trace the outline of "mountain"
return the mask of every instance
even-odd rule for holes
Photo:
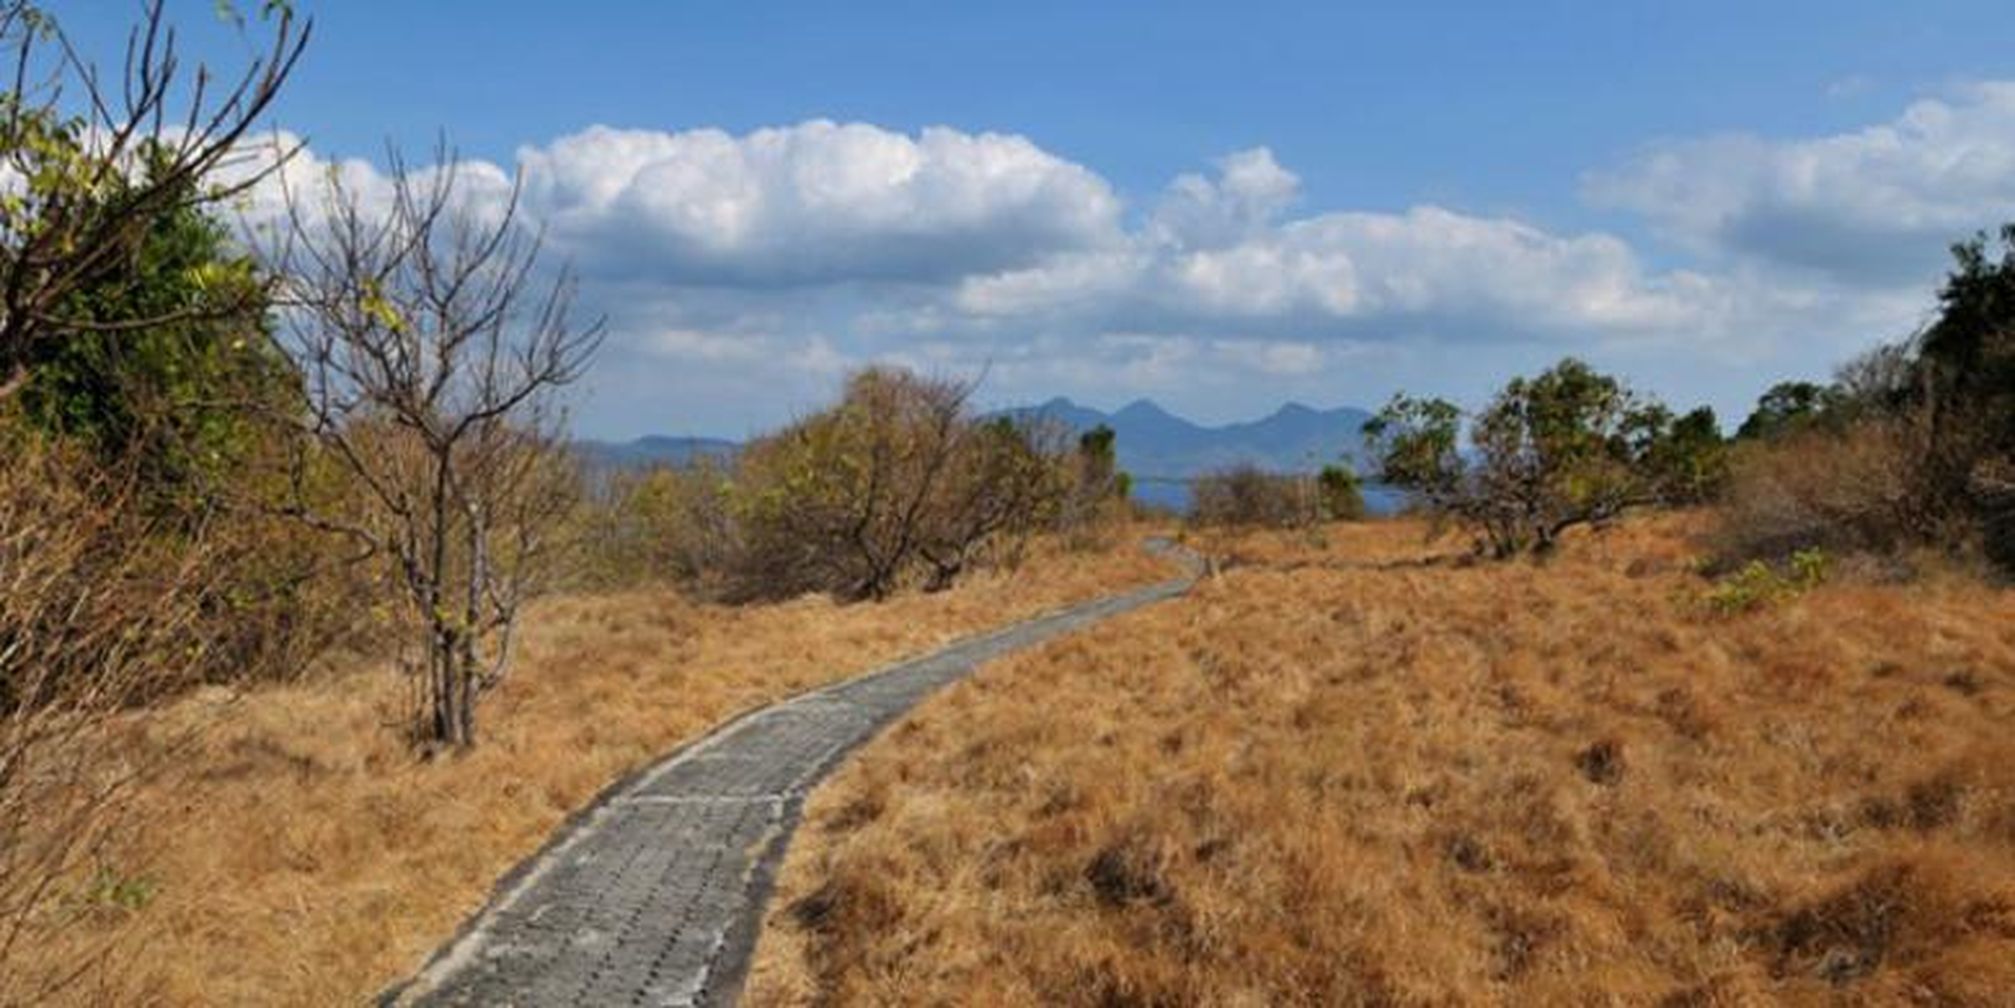
[[[1356,462],[1360,453],[1360,428],[1371,414],[1355,408],[1316,409],[1300,403],[1288,403],[1262,419],[1219,426],[1204,426],[1172,414],[1150,400],[1136,400],[1110,415],[1060,396],[1040,405],[1000,411],[1008,416],[1048,418],[1080,433],[1103,423],[1115,430],[1119,465],[1140,479],[1189,478],[1242,462],[1281,472],[1312,472],[1337,461]]]
[[[627,442],[611,442],[584,440],[574,442],[574,447],[591,466],[604,469],[640,468],[657,465],[685,465],[702,456],[717,458],[731,458],[740,447],[735,441],[716,438],[650,435]]]

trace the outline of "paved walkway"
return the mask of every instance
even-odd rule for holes
[[[741,987],[772,881],[807,794],[843,757],[936,688],[971,672],[978,664],[1180,593],[1191,583],[1186,577],[1022,622],[931,654],[748,713],[673,755],[609,795],[507,879],[490,904],[412,980],[384,996],[386,1004],[444,1006],[645,1005],[731,1004]],[[1182,552],[1179,547],[1157,541],[1150,549]]]

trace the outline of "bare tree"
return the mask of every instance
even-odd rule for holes
[[[506,674],[519,606],[541,576],[577,481],[558,443],[562,418],[555,394],[580,376],[600,341],[602,322],[577,324],[570,314],[576,286],[568,270],[540,271],[541,239],[518,222],[517,186],[486,212],[467,201],[453,153],[443,146],[435,168],[414,170],[392,152],[388,201],[380,207],[332,178],[314,201],[289,194],[290,228],[264,251],[282,286],[284,310],[276,338],[301,368],[306,404],[300,422],[319,461],[353,477],[367,506],[350,515],[317,511],[301,491],[289,503],[290,514],[359,542],[367,554],[387,560],[415,617],[425,658],[416,662],[416,738],[424,744],[465,748],[474,742],[476,699]],[[305,460],[295,467],[298,488],[312,469]]]
[[[222,286],[219,293],[148,317],[110,322],[66,315],[62,307],[70,294],[125,276],[152,222],[187,205],[223,202],[259,183],[293,152],[249,150],[248,135],[279,93],[307,44],[311,24],[294,18],[289,3],[265,3],[260,17],[271,36],[239,74],[219,78],[207,65],[184,68],[160,0],[149,0],[129,36],[121,69],[108,75],[74,47],[55,19],[29,0],[0,0],[0,45],[12,49],[14,64],[7,91],[0,95],[0,178],[7,192],[0,202],[0,399],[10,395],[26,382],[29,353],[38,342],[81,331],[135,331],[173,322],[243,311],[244,287]]]

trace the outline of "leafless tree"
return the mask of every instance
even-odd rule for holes
[[[56,19],[30,0],[0,0],[0,45],[12,50],[14,64],[6,93],[0,95],[0,179],[7,193],[0,201],[0,399],[10,395],[26,382],[29,354],[38,342],[81,331],[129,331],[244,309],[237,297],[199,300],[155,316],[107,322],[67,316],[62,308],[68,295],[123,275],[152,222],[186,205],[224,202],[256,185],[290,156],[293,150],[255,152],[247,137],[278,95],[308,42],[311,26],[283,2],[263,4],[260,20],[269,37],[240,73],[220,76],[207,65],[184,67],[160,0],[146,2],[117,72],[107,73],[74,47]]]
[[[413,170],[393,151],[388,198],[381,206],[330,178],[315,195],[289,193],[290,223],[263,251],[280,280],[283,308],[276,338],[301,369],[306,402],[300,423],[317,458],[358,482],[366,507],[345,515],[316,510],[305,492],[294,494],[289,513],[360,543],[366,554],[388,561],[414,616],[424,658],[414,662],[417,738],[423,745],[465,748],[475,741],[477,698],[506,674],[519,606],[541,577],[577,481],[558,445],[562,418],[555,394],[578,378],[600,342],[602,322],[578,324],[571,314],[575,285],[568,270],[541,271],[539,237],[519,222],[516,184],[498,206],[475,206],[466,197],[454,154],[443,146],[436,167]],[[313,468],[297,464],[297,486]]]

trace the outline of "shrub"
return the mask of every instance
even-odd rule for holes
[[[204,682],[290,674],[327,640],[350,610],[295,565],[297,540],[271,538],[282,527],[246,520],[192,523],[164,518],[136,505],[142,480],[131,471],[100,467],[88,452],[25,431],[18,422],[0,422],[0,585],[0,1003],[35,1003],[89,962],[64,963],[48,978],[19,970],[23,933],[55,925],[71,894],[105,888],[91,880],[91,855],[125,820],[127,786],[159,768],[134,754],[172,752],[174,747],[131,747],[114,730],[122,712]],[[142,898],[142,891],[121,883],[107,894],[120,901]]]
[[[1070,458],[1058,431],[1040,422],[976,418],[969,409],[970,383],[921,377],[900,369],[876,368],[850,377],[841,402],[747,446],[728,489],[731,550],[720,582],[733,600],[779,598],[820,590],[848,600],[882,599],[907,584],[944,589],[975,565],[1012,557],[1025,537],[1054,524],[1067,500]]]
[[[1328,465],[1316,475],[1316,491],[1317,509],[1322,519],[1332,521],[1352,521],[1362,519],[1367,512],[1362,492],[1361,481],[1349,467],[1340,465]]]
[[[1114,430],[1101,424],[1080,434],[1068,475],[1068,483],[1057,520],[1057,527],[1069,545],[1080,548],[1104,545],[1109,532],[1126,510],[1132,487],[1131,475],[1118,469]]]
[[[1752,560],[1734,573],[1718,581],[1702,598],[1710,609],[1723,614],[1729,614],[1757,609],[1815,588],[1825,580],[1831,563],[1827,554],[1820,549],[1804,549],[1793,553],[1783,571],[1761,560]]]
[[[103,462],[132,469],[144,505],[187,514],[211,505],[261,445],[262,433],[246,405],[290,402],[298,387],[287,361],[269,344],[265,331],[266,293],[250,259],[232,249],[226,229],[200,206],[184,202],[148,222],[129,267],[71,291],[58,310],[79,324],[79,331],[31,345],[22,361],[30,377],[20,392],[23,420],[88,447]],[[206,301],[225,306],[180,318],[176,314]],[[131,330],[111,328],[170,318]]]
[[[1318,503],[1315,489],[1307,478],[1267,472],[1251,464],[1243,464],[1204,475],[1193,484],[1192,520],[1203,526],[1291,528],[1312,524],[1318,517]]]
[[[1947,539],[1959,534],[1947,516],[1926,498],[1921,484],[1926,432],[1904,418],[1864,421],[1837,432],[1815,426],[1771,441],[1743,445],[1733,456],[1730,477],[1712,533],[1714,552],[1725,561],[1780,558],[1805,549],[1821,548],[1838,553],[1893,552],[1915,543]]]
[[[609,474],[583,506],[576,538],[581,542],[579,580],[595,588],[664,581],[699,587],[703,594],[717,594],[720,586],[711,582],[728,567],[738,533],[730,512],[733,471],[729,462],[703,455],[682,466],[661,466]]]

